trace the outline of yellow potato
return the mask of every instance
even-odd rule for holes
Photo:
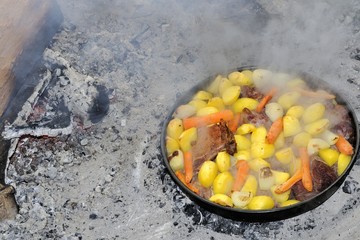
[[[221,80],[220,80],[218,88],[219,88],[218,91],[219,95],[222,96],[222,95],[226,89],[234,85],[226,78],[221,78]]]
[[[277,102],[282,106],[284,110],[287,110],[294,105],[297,104],[298,99],[302,96],[297,92],[295,91],[290,91],[292,92],[287,92],[282,95],[279,97]]]
[[[207,89],[207,91],[215,95],[218,94],[219,86],[220,82],[223,77],[220,75],[218,75],[210,84]]]
[[[251,156],[254,158],[269,158],[273,156],[275,151],[275,148],[273,144],[270,144],[261,142],[257,142],[252,144],[251,145]]]
[[[244,70],[240,72],[242,73],[246,76],[247,76],[251,83],[252,85],[253,81],[252,78],[253,80],[253,72],[250,70]]]
[[[224,90],[222,94],[222,98],[225,105],[231,105],[236,102],[236,101],[239,97],[241,92],[241,90],[240,86],[231,86]]]
[[[287,86],[288,88],[293,89],[303,88],[306,87],[306,82],[303,80],[299,78],[295,78],[295,79],[288,81]]]
[[[296,118],[295,117],[286,115],[286,116],[283,117],[283,129],[284,137],[288,137],[293,136],[297,134],[302,131],[301,126],[299,120]]]
[[[275,204],[272,198],[268,196],[264,195],[262,196],[254,196],[248,204],[248,206],[247,204],[249,210],[267,210],[272,209],[275,205]]]
[[[172,153],[180,148],[178,141],[172,138],[168,137],[166,137],[166,147],[168,156],[172,154]]]
[[[181,134],[182,134],[184,129],[183,128],[183,123],[181,119],[175,118],[171,120],[170,120],[168,125],[167,128],[167,136],[174,139],[178,139]]]
[[[290,107],[286,113],[286,115],[291,116],[298,118],[300,118],[303,114],[305,110],[303,106],[299,105],[295,105],[291,107]]]
[[[282,131],[276,139],[274,143],[275,148],[277,149],[281,148],[285,146],[285,138],[283,133]]]
[[[244,135],[250,133],[252,133],[256,128],[256,126],[254,124],[246,123],[238,127],[237,131],[236,132],[237,134]]]
[[[193,100],[189,102],[188,105],[190,105],[194,107],[195,107],[196,111],[198,111],[198,110],[207,106],[207,103],[205,101],[201,100]]]
[[[237,151],[244,150],[248,150],[250,148],[251,144],[250,140],[244,136],[242,135],[234,135],[235,140],[237,145]]]
[[[305,124],[304,130],[310,134],[313,135],[317,135],[323,132],[328,129],[329,125],[330,125],[330,121],[327,119],[321,119],[314,122],[310,123],[306,125]]]
[[[265,127],[259,127],[254,130],[253,131],[251,135],[251,142],[254,143],[261,142],[265,142],[266,140],[267,131]]]
[[[294,175],[297,170],[301,167],[302,163],[302,162],[299,158],[295,158],[289,165],[289,172],[291,176]]]
[[[228,195],[231,191],[233,185],[234,179],[231,173],[227,171],[224,172],[220,173],[219,173],[214,180],[213,185],[213,190],[214,194],[224,194]]]
[[[311,134],[310,134],[306,132],[302,132],[298,133],[298,134],[294,136],[293,140],[293,144],[297,147],[305,147],[307,146],[309,142],[312,137]]]
[[[290,206],[294,204],[299,203],[300,201],[295,199],[292,199],[288,200],[279,204],[280,207],[285,207]]]
[[[259,172],[261,168],[268,167],[270,167],[270,163],[261,158],[255,158],[248,161],[248,162],[250,169],[254,171]]]
[[[212,196],[208,199],[212,202],[216,203],[220,205],[229,207],[233,207],[233,203],[232,199],[228,196],[224,194],[216,194]]]
[[[340,153],[338,158],[337,171],[338,176],[340,176],[346,169],[350,163],[351,161],[351,156],[346,155],[342,153]]]
[[[196,114],[196,116],[204,116],[215,113],[219,112],[219,110],[215,107],[205,107],[200,109],[199,109]]]
[[[201,166],[198,174],[198,178],[199,182],[202,186],[206,188],[210,187],[213,183],[218,173],[218,168],[216,163],[208,160],[209,161],[205,161]]]
[[[241,86],[246,85],[251,85],[252,83],[251,79],[245,74],[242,72],[235,71],[237,72],[233,72],[228,75],[228,79],[235,85]]]
[[[276,152],[275,155],[276,159],[283,164],[287,164],[291,162],[294,158],[294,154],[291,147],[286,147]]]
[[[225,105],[222,99],[223,98],[218,97],[214,97],[210,99],[209,100],[207,104],[208,107],[215,107],[220,111],[225,109]]]
[[[324,116],[325,111],[325,107],[324,104],[318,102],[311,105],[306,108],[302,116],[302,121],[306,124],[313,122],[320,119]]]
[[[249,160],[251,156],[249,151],[247,150],[239,150],[241,151],[237,151],[234,155],[234,157],[238,160],[243,160],[247,161]]]
[[[242,112],[244,108],[248,108],[250,110],[255,110],[258,104],[258,101],[254,99],[250,98],[239,98],[232,106],[234,112]]]
[[[278,195],[275,191],[275,189],[278,187],[275,185],[271,187],[271,192],[274,199],[277,203],[282,203],[288,200],[290,196],[291,190],[286,191],[286,192],[279,194]]]
[[[326,149],[320,149],[319,152],[319,156],[323,159],[325,163],[331,167],[332,166],[337,162],[338,158],[340,153],[337,150],[329,148],[324,148]]]
[[[201,90],[199,91],[194,95],[193,100],[202,100],[206,101],[212,98],[212,93],[205,91]]]
[[[219,171],[222,172],[228,171],[231,165],[230,155],[226,152],[219,152],[217,155],[216,159],[215,161]]]
[[[185,152],[189,151],[191,149],[192,143],[196,141],[197,139],[197,129],[194,127],[186,130],[180,135],[179,140],[181,150]]]
[[[289,179],[290,178],[290,174],[288,172],[284,172],[275,170],[272,170],[272,172],[274,176],[275,180],[275,184],[279,185],[283,183]]]
[[[250,174],[247,178],[241,190],[241,192],[251,192],[252,196],[254,196],[256,195],[258,186],[258,182],[256,177]]]

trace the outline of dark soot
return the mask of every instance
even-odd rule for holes
[[[95,86],[98,92],[97,96],[94,98],[92,106],[89,110],[88,112],[89,116],[89,120],[93,123],[97,123],[101,121],[107,114],[109,109],[109,106],[110,102],[108,92],[105,86],[99,85]]]

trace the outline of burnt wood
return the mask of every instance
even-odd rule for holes
[[[55,0],[0,0],[0,117],[0,128],[2,132],[6,120],[12,122],[20,110],[22,105],[31,94],[31,86],[34,87],[34,83],[27,83],[28,77],[32,72],[36,72],[45,49],[51,42],[55,34],[58,30],[63,20],[61,11]],[[11,186],[5,186],[5,170],[7,162],[8,152],[10,145],[10,141],[4,139],[0,135],[0,221],[6,219],[14,219],[18,210],[13,196],[14,190]]]
[[[33,70],[37,61],[41,56],[44,50],[49,44],[60,25],[63,19],[60,9],[55,0],[1,0],[0,3],[0,114],[2,116],[12,96],[16,96],[16,90],[20,89],[17,83],[22,82],[26,75]]]

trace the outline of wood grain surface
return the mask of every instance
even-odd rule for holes
[[[9,101],[14,93],[16,82],[16,78],[22,78],[34,68],[34,60],[40,56],[45,48],[50,42],[57,30],[63,20],[61,12],[55,0],[0,0],[0,117],[8,105]]]

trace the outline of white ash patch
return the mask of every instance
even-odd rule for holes
[[[7,181],[17,188],[16,197],[20,210],[16,220],[0,225],[0,234],[5,239],[152,239],[156,238],[181,239],[231,239],[235,238],[258,239],[302,237],[307,238],[330,235],[335,217],[340,230],[349,221],[356,223],[354,218],[359,210],[356,204],[344,214],[334,209],[326,212],[333,205],[329,202],[313,214],[302,215],[294,219],[266,224],[253,224],[231,221],[210,213],[193,204],[176,185],[164,168],[159,147],[162,123],[176,99],[184,92],[207,77],[225,68],[249,62],[246,50],[259,43],[254,35],[242,35],[235,40],[227,38],[226,47],[221,40],[229,35],[234,36],[227,28],[231,22],[237,27],[242,22],[252,27],[238,11],[239,1],[228,3],[207,2],[204,9],[190,1],[135,1],[111,1],[111,5],[101,2],[58,0],[66,15],[65,27],[56,37],[54,43],[43,55],[51,77],[57,80],[47,87],[51,101],[63,98],[66,106],[72,113],[86,119],[91,100],[97,94],[95,85],[100,84],[109,89],[110,108],[108,114],[96,126],[87,121],[84,128],[77,116],[73,116],[74,123],[73,132],[68,136],[55,136],[52,141],[43,137],[14,139],[19,142],[14,154],[14,159],[9,165]],[[337,57],[345,64],[339,71],[339,85],[343,85],[345,75],[358,80],[358,71],[346,72],[359,65],[357,60],[347,60],[349,51],[354,49],[349,49]],[[214,29],[215,40],[196,38],[205,35],[209,29]],[[349,48],[354,48],[360,44],[357,35],[349,35],[354,41]],[[208,10],[216,10],[215,19],[208,20],[206,14]],[[348,198],[358,201],[357,195],[346,194]],[[275,13],[285,11],[286,7],[273,9]],[[344,197],[341,189],[334,200]],[[358,181],[357,172],[353,172],[354,181]],[[87,144],[81,144],[82,139],[88,139]],[[355,94],[356,89],[351,89],[351,97]],[[347,18],[348,24],[357,23]],[[241,43],[247,39],[252,43]],[[323,214],[328,214],[329,218],[323,218]],[[170,11],[159,12],[160,8]],[[34,219],[40,220],[38,224],[34,223]],[[254,14],[255,8],[248,13]]]

